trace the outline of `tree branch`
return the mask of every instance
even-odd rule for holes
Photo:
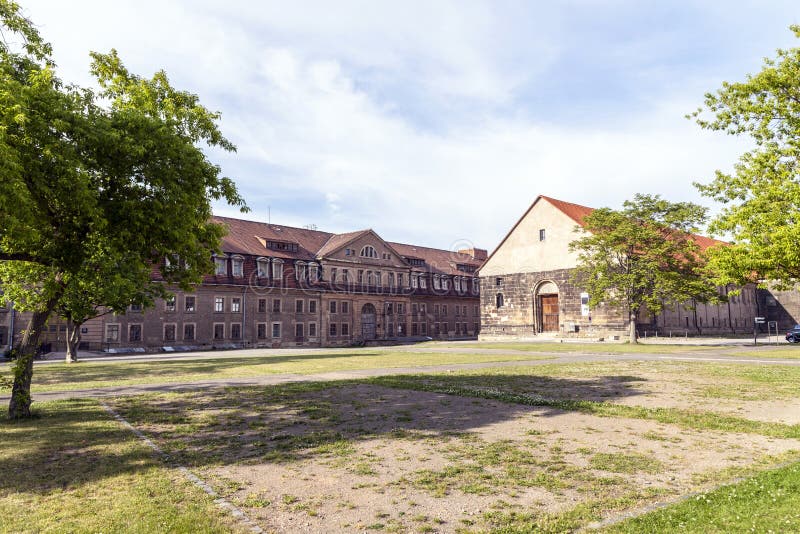
[[[0,261],[22,261],[41,264],[44,265],[44,262],[40,259],[33,255],[26,253],[8,253],[0,252]]]

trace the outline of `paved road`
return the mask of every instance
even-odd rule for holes
[[[431,373],[499,367],[530,366],[556,364],[619,361],[686,361],[719,362],[744,365],[765,365],[800,366],[800,360],[757,358],[740,358],[722,355],[728,351],[671,354],[567,353],[534,353],[542,359],[514,361],[435,365],[429,366],[401,367],[328,372],[315,374],[279,374],[257,377],[213,379],[188,382],[133,385],[50,392],[33,393],[33,400],[38,401],[88,397],[98,398],[158,392],[180,391],[237,386],[261,386],[300,382],[345,380],[402,374]],[[264,357],[262,351],[230,351],[222,353],[200,353],[201,359],[227,357]],[[186,354],[179,356],[175,355],[161,356],[140,356],[130,361],[149,361],[165,359],[197,359]],[[464,352],[462,348],[422,348],[406,349],[411,352]],[[309,349],[279,349],[281,354],[270,350],[270,355],[309,354]],[[521,352],[502,349],[469,349],[473,352]],[[332,350],[346,351],[347,349],[315,349],[327,354]],[[0,402],[8,400],[9,394],[0,395]],[[232,356],[231,352],[247,353]],[[113,361],[119,361],[117,356]]]

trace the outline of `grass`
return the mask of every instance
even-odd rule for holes
[[[606,528],[605,532],[623,533],[654,532],[687,532],[710,533],[757,532],[800,532],[800,462],[788,466],[763,472],[741,482],[721,487],[713,491],[692,496],[678,503]]]
[[[636,344],[620,343],[542,342],[469,342],[452,343],[448,342],[434,342],[425,347],[469,349],[490,349],[509,351],[553,353],[625,354],[655,354],[693,353],[720,350],[720,347],[691,345],[654,344],[640,343]]]
[[[0,421],[0,514],[3,532],[40,532],[44,531],[73,532],[229,532],[234,528],[206,494],[186,481],[180,472],[163,464],[146,445],[109,416],[96,401],[80,401],[36,403],[36,418],[23,422]]]
[[[509,354],[428,353],[357,350],[330,353],[312,352],[307,354],[271,356],[267,353],[262,357],[201,359],[191,360],[163,360],[151,362],[139,362],[129,361],[94,363],[87,361],[76,364],[54,363],[34,366],[32,392],[71,390],[127,385],[187,382],[214,379],[249,378],[279,374],[313,374],[336,371],[473,363],[543,359],[531,355]],[[9,364],[0,364],[0,376],[8,374]]]

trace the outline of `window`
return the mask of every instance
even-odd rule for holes
[[[312,338],[316,337],[317,335],[316,329],[317,325],[316,323],[309,323],[308,326],[308,335],[311,339]]]
[[[418,323],[412,323],[412,335],[418,335]]]
[[[341,303],[341,312],[342,314],[346,314],[349,313],[349,303],[345,301]]]
[[[418,313],[418,305],[415,303],[413,303],[412,306],[412,316],[416,316]]]
[[[447,311],[447,305],[443,304],[442,307],[442,316],[446,317],[448,312]]]
[[[267,325],[264,323],[257,323],[257,339],[262,339],[260,340],[266,339],[267,335]]]
[[[269,260],[262,257],[257,259],[256,263],[257,267],[256,272],[257,277],[262,278],[268,278],[269,274]]]
[[[314,300],[309,300],[308,305],[308,312],[311,313],[316,313],[316,305],[318,303]]]
[[[214,312],[224,312],[224,302],[225,298],[223,297],[215,297],[214,300]]]
[[[213,323],[213,340],[220,340],[224,339],[225,333],[225,327],[224,323]]]
[[[281,336],[281,323],[273,323],[272,326],[272,337],[273,339],[282,337]]]
[[[401,314],[400,315],[404,314],[404,304],[402,303],[398,303],[397,306],[397,314]]]
[[[164,341],[176,341],[176,324],[165,324],[164,327],[163,337]]]
[[[497,293],[496,296],[496,307],[501,309],[504,305],[504,298],[502,293]]]
[[[273,313],[280,313],[281,311],[281,300],[279,299],[273,299],[273,303],[272,310]]]
[[[412,273],[410,276],[411,287],[413,288],[417,288],[418,286],[418,275]]]
[[[501,286],[502,282],[503,279],[499,277],[495,279],[495,284],[497,287]]]
[[[295,313],[303,313],[304,305],[304,301],[302,300],[296,300]]]
[[[304,336],[304,327],[303,323],[297,323],[295,326],[295,337],[298,339],[302,339]]]
[[[307,277],[306,264],[307,263],[298,261],[295,265],[295,276],[298,281],[306,280]]]
[[[387,277],[387,281],[388,285],[390,288],[394,288],[395,277],[394,273],[388,273]]]
[[[349,334],[349,324],[347,323],[342,323],[341,326],[341,335],[344,336],[348,336]]]
[[[130,305],[130,311],[133,312],[141,312],[142,310],[142,305],[138,303],[135,303]]]
[[[545,239],[545,229],[540,229],[539,232],[539,241],[544,241]]]
[[[130,324],[129,327],[129,338],[128,338],[130,342],[140,342],[142,339],[142,324]]]
[[[239,256],[233,256],[231,261],[232,263],[232,275],[235,277],[243,277],[244,273],[243,267],[244,263],[243,257]]]
[[[426,278],[424,275],[420,275],[419,280],[419,287],[423,289],[425,289],[427,286]]]
[[[227,274],[227,259],[224,257],[220,257],[214,256],[215,276],[223,276]]]
[[[478,294],[479,292],[479,279],[477,278],[473,278],[472,281],[472,293],[474,294]]]
[[[442,277],[442,289],[446,291],[450,290],[449,289],[449,279],[446,277]]]
[[[283,278],[283,261],[279,259],[272,259],[272,277],[273,281],[281,282]]]
[[[240,313],[241,311],[241,298],[239,297],[233,297],[231,300],[231,312],[234,313]]]
[[[455,311],[455,315],[456,317],[460,317],[460,308],[457,304],[456,306],[454,306]]]
[[[273,250],[286,251],[293,252],[297,252],[298,248],[298,243],[279,241],[266,241],[266,248]]]
[[[373,286],[374,284],[373,272],[371,271],[367,271],[367,283],[369,286]]]
[[[330,273],[330,281],[334,283],[337,281],[337,268],[331,268]]]
[[[457,322],[456,321],[455,326],[456,330],[455,331],[456,335],[460,335],[461,333],[461,323]]]
[[[195,324],[191,323],[185,323],[183,330],[183,339],[191,341],[195,339]]]
[[[337,312],[337,301],[330,301],[330,313],[332,314],[336,314]]]
[[[313,263],[309,265],[309,277],[311,281],[315,281],[319,280],[319,266],[315,263]]]
[[[440,281],[440,276],[438,275],[434,275],[433,278],[433,288],[436,289],[440,289],[441,286]]]
[[[462,316],[465,317],[467,316],[467,307],[468,306],[464,305],[462,307]]]
[[[331,323],[329,327],[329,336],[332,337],[336,337],[337,335],[337,324],[333,323]]]
[[[261,299],[258,299],[258,308],[257,308],[259,313],[266,313],[267,309],[267,299],[263,298],[259,298]]]
[[[439,316],[440,312],[440,306],[437,304],[435,304],[434,307],[434,316],[437,317]]]
[[[367,245],[362,248],[360,254],[361,257],[372,258],[378,259],[378,254],[374,247]]]
[[[187,296],[189,295],[185,296],[185,307],[184,305],[185,312],[191,313],[195,312],[196,306],[196,297],[194,296]]]
[[[427,311],[426,304],[422,303],[424,304],[420,304],[420,313],[424,316],[426,315]]]
[[[402,288],[403,286],[403,275],[402,273],[398,273],[397,276],[397,282],[398,288]]]
[[[120,326],[119,324],[106,324],[106,343],[115,343],[119,342],[119,338]]]
[[[343,269],[342,272],[342,282],[346,284],[349,283],[349,273],[348,269]]]
[[[353,255],[354,251],[351,249],[350,248],[346,248],[345,251],[345,255],[347,256],[349,256]]]
[[[239,323],[233,323],[231,324],[230,335],[231,339],[237,340],[241,339],[241,324]]]
[[[382,273],[378,271],[375,274],[376,285],[379,287],[383,286],[382,285]]]
[[[434,329],[433,333],[435,336],[439,336],[440,334],[440,323],[436,322],[435,324],[434,322]]]
[[[358,270],[357,273],[357,281],[358,285],[363,285],[363,272],[362,270]]]
[[[386,305],[386,314],[389,315],[393,315],[393,303],[389,302],[387,302]]]
[[[420,333],[423,335],[427,335],[427,323],[424,323],[424,322],[420,324]]]
[[[176,309],[176,298],[173,294],[173,296],[169,297],[165,300],[165,311],[170,312],[174,312]]]

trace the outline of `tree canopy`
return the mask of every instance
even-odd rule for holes
[[[636,319],[642,308],[657,314],[666,307],[694,299],[703,302],[717,298],[717,290],[703,270],[704,260],[701,249],[694,234],[706,218],[705,207],[690,203],[672,203],[655,196],[637,194],[633,201],[626,201],[622,210],[606,208],[597,209],[583,218],[582,236],[570,244],[570,249],[578,252],[578,264],[573,276],[576,283],[586,289],[594,306],[602,303],[629,313],[631,342],[637,342]]]
[[[86,306],[108,306],[120,312],[131,302],[146,304],[167,293],[163,283],[152,282],[152,269],[166,258],[175,260],[162,271],[166,281],[186,288],[211,269],[211,254],[217,250],[225,228],[210,221],[212,200],[222,200],[247,210],[232,180],[207,158],[202,147],[236,150],[216,126],[220,115],[204,108],[196,95],[173,88],[163,71],[148,79],[129,73],[114,50],[106,54],[92,53],[91,70],[97,80],[99,91],[63,83],[56,75],[50,47],[14,2],[0,0],[0,174],[0,286],[17,308],[35,312],[18,351],[10,413],[14,417],[29,415],[31,360],[45,322],[54,309],[68,315],[86,313]]]
[[[717,172],[714,180],[707,184],[696,184],[702,194],[726,205],[721,213],[712,220],[709,228],[712,233],[733,236],[732,246],[716,249],[710,257],[720,283],[744,283],[759,280],[769,280],[781,287],[793,286],[800,277],[800,48],[778,50],[776,59],[765,59],[762,70],[754,75],[748,75],[743,82],[724,82],[718,91],[705,95],[705,106],[691,115],[701,127],[734,135],[747,135],[754,141],[755,147],[741,156],[732,173]],[[792,26],[791,30],[800,38],[800,26]]]

